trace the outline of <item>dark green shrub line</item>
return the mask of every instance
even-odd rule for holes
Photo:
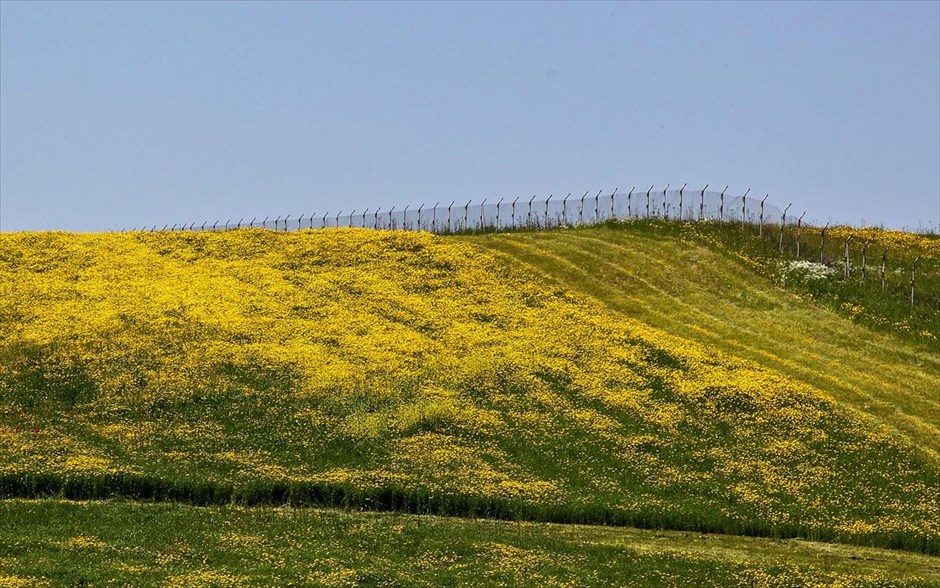
[[[872,533],[860,536],[823,529],[813,529],[801,524],[774,525],[756,521],[739,522],[728,519],[691,518],[681,513],[663,513],[652,510],[627,512],[598,506],[538,505],[522,501],[455,495],[434,495],[425,491],[390,487],[367,489],[317,482],[260,482],[236,486],[220,483],[188,480],[170,481],[149,476],[122,473],[73,476],[50,474],[8,474],[0,474],[0,499],[19,498],[62,498],[70,500],[130,499],[135,501],[174,502],[198,506],[238,505],[243,506],[262,506],[325,507],[373,511],[393,511],[415,514],[551,523],[633,527],[639,529],[681,531],[782,539],[799,538],[814,541],[886,548],[940,556],[940,542],[937,538],[897,533]]]

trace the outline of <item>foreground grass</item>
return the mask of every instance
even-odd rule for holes
[[[259,586],[282,585],[333,586],[441,586],[445,585],[488,586],[808,586],[940,586],[940,558],[884,550],[804,542],[582,526],[506,522],[290,508],[193,507],[171,504],[7,500],[0,503],[0,586],[89,586],[106,585],[163,586]]]

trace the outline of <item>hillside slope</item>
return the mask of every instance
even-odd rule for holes
[[[586,231],[474,238],[473,243],[423,234],[350,230],[100,235],[0,234],[0,493],[7,496],[127,497],[183,500],[198,503],[306,503],[569,522],[585,522],[785,537],[800,536],[937,553],[940,546],[940,474],[930,392],[932,357],[876,339],[878,353],[924,362],[921,371],[885,368],[834,379],[823,368],[814,379],[811,358],[775,356],[757,347],[775,293],[742,269],[715,262],[689,281],[711,280],[713,296],[660,288],[615,256],[641,250],[645,271],[656,272],[651,246],[618,232]],[[705,317],[740,289],[753,307],[755,326],[742,319],[740,333],[713,317],[715,336],[687,317]],[[516,254],[532,271],[521,271],[479,251],[481,246]],[[820,344],[823,355],[847,345],[843,336]],[[633,272],[648,292],[616,280]],[[704,247],[676,253],[710,259]],[[857,409],[862,398],[873,404],[868,414]],[[569,281],[564,268],[587,273]]]
[[[758,364],[832,395],[838,401],[870,415],[919,446],[935,460],[940,457],[940,355],[884,334],[876,333],[773,284],[751,271],[754,260],[737,258],[698,226],[639,222],[608,225],[569,231],[515,233],[461,237],[510,262],[513,266],[585,295],[609,309],[670,333]]]

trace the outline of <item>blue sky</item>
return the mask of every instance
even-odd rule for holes
[[[0,8],[0,231],[54,229],[93,231],[231,218],[247,218],[427,202],[555,194],[664,184],[725,187],[738,196],[747,189],[814,220],[913,228],[940,225],[940,2],[856,3],[283,3],[1,3]]]

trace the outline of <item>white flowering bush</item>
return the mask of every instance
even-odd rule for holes
[[[825,280],[836,275],[837,271],[835,268],[819,263],[806,260],[791,260],[780,263],[779,274],[784,284],[816,282]]]

